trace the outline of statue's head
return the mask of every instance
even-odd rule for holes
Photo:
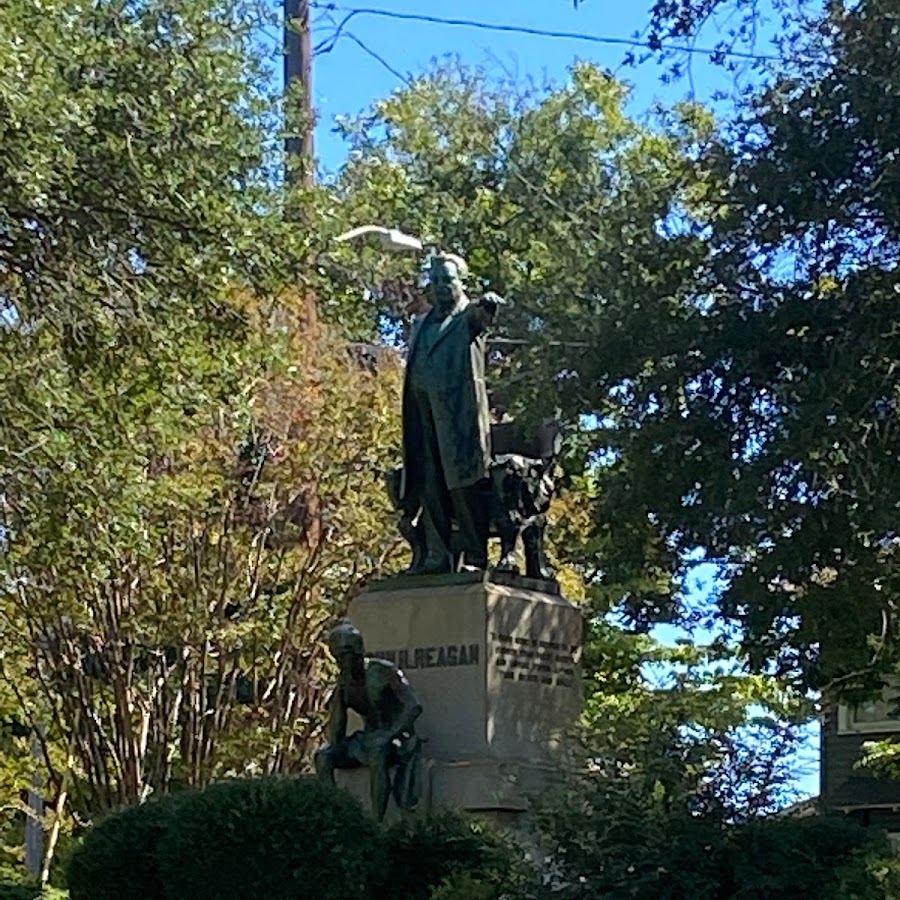
[[[440,254],[432,257],[430,271],[430,282],[435,306],[442,311],[449,311],[457,304],[464,294],[464,279],[468,276],[468,271],[465,261],[460,257],[453,254]]]
[[[348,621],[340,621],[331,631],[329,635],[329,649],[332,655],[342,668],[358,664],[364,657],[364,647],[362,635],[358,629]]]

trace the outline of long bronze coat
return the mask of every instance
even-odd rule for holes
[[[410,395],[409,379],[419,353],[427,353],[428,365],[432,372],[441,373],[440,387],[430,393],[441,463],[447,488],[451,490],[471,485],[488,475],[491,454],[489,412],[484,376],[485,360],[485,328],[491,319],[495,308],[493,303],[472,302],[464,298],[444,320],[440,332],[428,351],[419,346],[418,336],[423,324],[432,313],[416,318],[412,327],[403,396],[403,438],[404,464],[401,497],[421,496],[424,459],[423,430],[417,405]]]

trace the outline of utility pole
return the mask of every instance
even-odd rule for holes
[[[312,98],[312,46],[310,12],[310,0],[283,0],[285,41],[284,72],[285,91],[299,81],[302,89],[302,109],[303,131],[301,136],[285,138],[285,163],[300,158],[301,164],[299,173],[295,170],[288,174],[289,179],[296,181],[299,175],[305,185],[312,186],[314,179],[313,163],[314,157],[314,112]]]
[[[310,0],[283,0],[285,51],[284,62],[284,88],[286,93],[291,86],[299,82],[302,92],[301,114],[303,134],[285,138],[285,179],[288,187],[295,186],[312,187],[314,183],[314,126],[315,122],[312,87],[312,36],[310,14]],[[318,311],[314,292],[307,287],[303,292],[302,301],[304,324],[310,335],[316,335],[318,328]],[[288,120],[286,124],[290,130],[293,123]]]
[[[285,46],[284,51],[284,94],[299,81],[302,93],[300,116],[302,123],[301,136],[286,137],[284,149],[286,190],[293,188],[312,188],[315,182],[314,139],[315,116],[312,85],[313,71],[312,33],[310,12],[311,0],[283,0]],[[309,342],[315,341],[319,334],[319,320],[316,294],[308,283],[300,287],[302,323],[301,328]],[[306,486],[309,521],[307,543],[313,554],[323,538],[319,520],[320,509],[317,479],[313,476]],[[311,227],[314,213],[308,208],[297,226]],[[309,589],[311,602],[316,603],[319,595],[319,586],[314,580]],[[314,370],[309,379],[313,391],[317,390]],[[311,258],[307,263],[311,269],[313,262]],[[289,120],[285,123],[290,128],[292,124]]]
[[[43,827],[44,803],[42,794],[44,787],[44,781],[39,772],[43,759],[42,746],[37,731],[32,736],[31,754],[34,766],[31,785],[28,795],[28,806],[25,827],[25,864],[27,873],[36,880],[41,874],[43,859],[44,838]]]

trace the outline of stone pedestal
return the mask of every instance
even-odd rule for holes
[[[445,806],[498,814],[523,812],[527,807],[527,794],[543,785],[558,768],[556,758],[564,732],[575,723],[579,710],[578,668],[581,654],[582,616],[578,608],[556,594],[530,589],[524,579],[500,585],[485,580],[481,573],[425,578],[397,578],[377,585],[351,603],[349,617],[363,634],[367,655],[389,659],[405,672],[424,710],[415,729],[425,739],[426,781],[423,798],[428,806]],[[367,772],[347,772],[343,782],[364,796]]]

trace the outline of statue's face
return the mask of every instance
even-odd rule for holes
[[[435,306],[443,311],[448,311],[454,307],[462,293],[462,286],[457,267],[453,262],[448,260],[437,259],[432,263],[431,274],[431,285]]]
[[[338,663],[341,669],[352,668],[364,659],[364,651],[362,637],[359,631],[351,625],[344,624],[336,627],[329,636],[329,648],[333,656]]]

